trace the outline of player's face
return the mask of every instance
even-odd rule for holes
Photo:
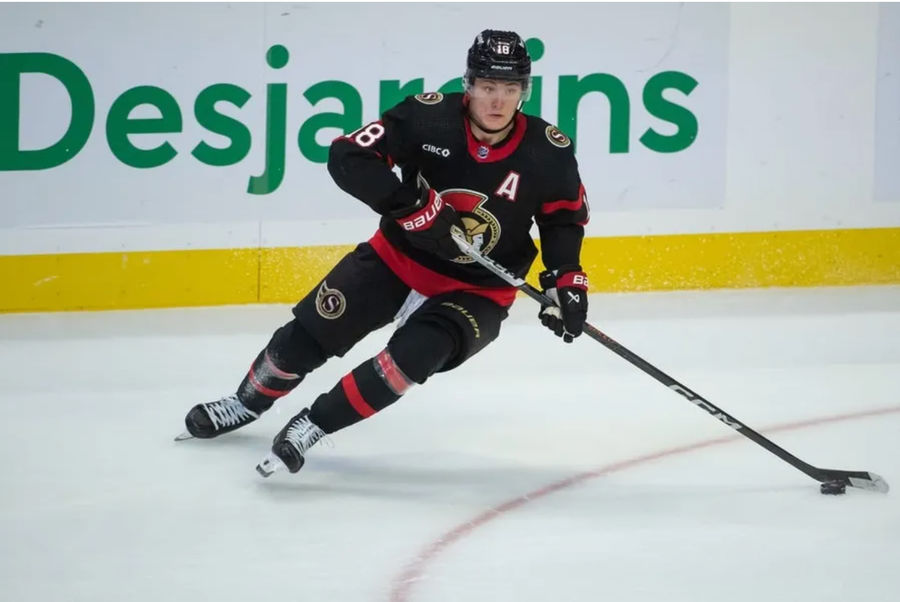
[[[498,129],[506,126],[512,119],[519,103],[522,99],[523,92],[522,83],[499,80],[476,78],[468,90],[470,98],[469,109],[477,121],[490,129]]]

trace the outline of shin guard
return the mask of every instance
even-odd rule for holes
[[[363,363],[342,378],[329,392],[319,396],[311,407],[310,419],[326,433],[331,433],[351,425],[378,412],[396,401],[414,384],[395,363],[389,351],[385,349],[377,355]]]

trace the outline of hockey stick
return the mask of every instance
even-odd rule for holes
[[[584,334],[602,344],[610,350],[734,430],[751,440],[812,478],[824,484],[822,488],[822,493],[843,493],[843,487],[848,486],[886,493],[890,490],[887,482],[877,474],[861,471],[849,471],[819,468],[806,463],[720,409],[704,398],[609,337],[589,323],[584,324]],[[523,278],[519,278],[491,259],[482,255],[457,229],[451,235],[464,254],[543,305],[555,304],[550,298],[528,283]]]

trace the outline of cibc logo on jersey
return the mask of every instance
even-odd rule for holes
[[[466,189],[449,189],[440,193],[441,198],[455,208],[464,226],[467,240],[482,254],[488,254],[498,243],[501,233],[501,228],[497,218],[482,206],[489,198],[481,193]],[[463,264],[473,262],[472,258],[462,254],[452,261]]]
[[[451,153],[449,149],[438,147],[432,144],[424,143],[421,148],[426,151],[443,157],[445,158],[449,157]]]

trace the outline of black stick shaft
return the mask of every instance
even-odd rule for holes
[[[839,480],[849,485],[886,492],[888,488],[887,483],[877,475],[862,471],[848,471],[818,468],[803,461],[716,406],[703,397],[614,340],[589,323],[584,324],[584,333],[633,365],[708,413],[727,426],[738,432],[817,481],[821,482]],[[550,298],[521,278],[517,277],[489,258],[485,257],[462,236],[456,233],[452,236],[463,252],[495,274],[543,305],[556,304]]]
[[[727,426],[747,437],[818,481],[825,480],[818,469],[801,460],[725,412],[698,394],[619,343],[589,323],[584,324],[584,333],[633,365],[707,412]],[[526,282],[516,287],[533,299],[543,304],[553,303],[548,297]]]

